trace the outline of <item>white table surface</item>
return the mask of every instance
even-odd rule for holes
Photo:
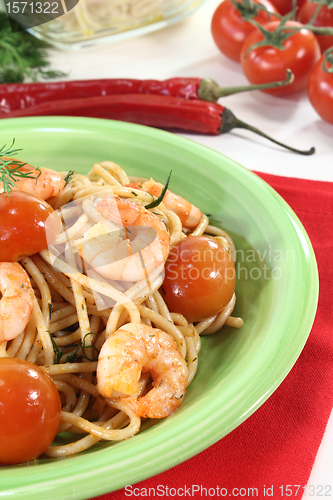
[[[239,64],[228,59],[217,50],[210,33],[210,22],[214,11],[221,0],[207,0],[204,4],[188,18],[154,33],[105,45],[101,45],[75,52],[65,52],[52,49],[49,53],[52,67],[68,73],[68,79],[115,78],[163,79],[179,76],[211,77],[222,86],[242,85],[247,83]],[[294,95],[282,98],[273,97],[258,91],[253,91],[223,98],[220,103],[232,110],[239,119],[258,127],[278,140],[300,149],[308,149],[312,146],[316,146],[316,153],[310,157],[289,152],[246,130],[236,129],[224,135],[216,136],[195,135],[186,133],[179,134],[222,153],[249,169],[285,176],[328,181],[333,181],[333,126],[321,120],[310,105],[305,91]],[[333,494],[333,417],[331,417],[308,484],[313,485],[319,493],[318,485],[331,485]],[[322,498],[322,496],[311,496],[311,498]]]

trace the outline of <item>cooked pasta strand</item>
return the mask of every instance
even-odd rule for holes
[[[34,295],[33,310],[25,329],[12,340],[0,343],[0,357],[13,357],[38,364],[52,377],[61,396],[62,408],[59,432],[73,433],[73,441],[65,445],[55,439],[55,444],[48,447],[44,455],[56,458],[74,455],[93,446],[100,441],[118,441],[130,438],[140,430],[141,420],[139,406],[152,405],[154,390],[166,391],[166,400],[182,400],[187,386],[192,382],[197,372],[201,346],[201,335],[210,335],[220,330],[224,325],[238,329],[244,324],[242,318],[232,317],[236,299],[235,293],[221,313],[193,324],[181,314],[170,310],[164,298],[163,282],[165,261],[171,248],[183,239],[199,236],[215,238],[228,252],[235,263],[236,249],[232,238],[223,230],[210,224],[207,216],[189,202],[179,197],[173,207],[169,200],[176,196],[168,190],[157,206],[148,207],[158,197],[146,191],[141,184],[148,179],[141,177],[129,177],[119,165],[110,161],[95,163],[88,175],[61,172],[62,179],[66,179],[67,184],[59,195],[48,200],[53,208],[59,211],[63,225],[62,230],[53,243],[38,254],[23,258],[20,262],[29,276]],[[145,260],[143,256],[156,237],[152,231],[147,242],[136,218],[133,224],[128,222],[133,211],[149,230],[159,228],[158,250]],[[126,260],[131,266],[129,276],[122,274],[119,280],[113,275],[102,274],[101,267]],[[124,215],[100,212],[99,203],[112,195],[125,210]],[[88,242],[88,247],[106,259],[93,266],[81,248]],[[111,391],[103,393],[99,379],[101,366],[106,366],[106,385],[110,383]],[[183,380],[180,394],[172,388],[175,381]],[[185,219],[177,204],[182,202],[188,211]],[[134,384],[132,388],[131,370],[135,371]],[[138,261],[144,271],[137,274]],[[154,360],[154,368],[148,367],[150,359]],[[159,406],[164,392],[159,392]],[[157,382],[156,375],[160,370],[161,378]],[[83,13],[86,8],[83,4],[80,8]],[[109,347],[112,353],[104,355]]]

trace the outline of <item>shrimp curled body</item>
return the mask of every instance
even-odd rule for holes
[[[137,323],[130,323],[123,326],[107,339],[100,352],[97,370],[97,387],[100,394],[106,397],[120,396],[122,401],[128,404],[137,416],[152,418],[165,418],[179,407],[184,398],[188,377],[188,370],[185,360],[177,348],[175,341],[167,334],[161,330]],[[140,373],[149,371],[153,379],[153,388],[144,396],[138,398]]]
[[[87,262],[103,276],[110,279],[126,281],[136,281],[146,279],[148,275],[165,262],[169,253],[170,237],[163,222],[153,213],[148,211],[144,207],[126,199],[115,196],[107,196],[95,206],[96,210],[104,216],[107,220],[111,221],[125,229],[104,234],[94,238],[86,237],[84,242],[80,246],[81,255]]]
[[[190,228],[196,227],[200,222],[202,217],[202,213],[199,208],[192,204],[187,200],[167,189],[163,198],[163,202],[166,208],[176,213],[178,216],[183,226]],[[138,182],[132,183],[126,186],[131,187],[145,191],[153,195],[157,198],[161,195],[164,187],[163,185],[151,179],[142,183]]]
[[[20,334],[26,326],[30,318],[33,309],[34,301],[34,293],[28,276],[26,272],[19,263],[0,262],[0,291],[2,295],[0,302],[0,342],[5,342],[14,338]]]
[[[57,171],[45,168],[39,169],[41,170],[36,169],[29,164],[24,164],[18,168],[18,171],[29,175],[29,177],[23,178],[18,178],[15,180],[16,188],[14,186],[10,189],[24,191],[39,197],[45,200],[52,197],[58,196],[63,190],[65,186],[65,181]],[[7,169],[16,169],[16,165],[8,165]],[[19,161],[11,158],[3,157],[3,160]],[[0,192],[3,192],[3,187],[1,182],[0,185]]]

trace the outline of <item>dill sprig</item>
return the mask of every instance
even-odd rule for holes
[[[53,347],[55,357],[54,364],[67,363],[71,363],[75,361],[79,358],[83,358],[89,361],[97,361],[98,357],[98,350],[93,343],[90,345],[86,345],[86,338],[90,335],[97,335],[92,332],[87,333],[84,337],[82,341],[79,341],[79,343],[66,345],[66,348],[75,348],[71,353],[66,356],[65,350],[59,349],[51,333],[49,333]],[[92,356],[87,355],[85,351],[90,348],[92,353],[96,352],[96,356],[90,355]]]
[[[24,30],[13,33],[11,25],[7,16],[5,13],[0,13],[0,75],[0,83],[21,83],[25,80],[30,81],[37,81],[40,79],[56,78],[64,75],[64,73],[47,69],[49,66],[45,49],[47,45]],[[16,24],[14,20],[11,20],[12,25]]]
[[[65,185],[67,185],[69,183],[75,173],[74,171],[70,170],[67,174],[65,178],[64,177]]]
[[[17,181],[23,178],[37,179],[40,174],[40,172],[37,177],[31,172],[24,172],[19,169],[27,164],[19,160],[12,159],[8,159],[8,157],[14,156],[23,149],[14,149],[15,140],[14,138],[10,147],[6,149],[7,146],[5,144],[0,150],[0,182],[2,183],[3,191],[8,195],[11,190],[17,186],[15,181]]]
[[[170,171],[170,172],[165,185],[159,197],[149,204],[144,207],[147,209],[149,209],[157,207],[162,201],[168,188],[172,171]]]

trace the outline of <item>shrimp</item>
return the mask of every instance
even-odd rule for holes
[[[200,222],[202,217],[202,213],[199,208],[180,196],[175,194],[169,190],[167,190],[164,196],[163,201],[167,209],[175,212],[178,216],[183,226],[190,228],[196,227]],[[143,183],[138,182],[127,184],[127,187],[131,187],[148,192],[158,198],[161,194],[164,187],[162,184],[156,182],[151,178],[150,180]]]
[[[104,343],[100,352],[97,369],[97,389],[102,396],[109,397],[118,397],[130,406],[137,416],[152,418],[165,418],[179,407],[183,400],[185,395],[188,377],[188,371],[186,363],[175,342],[168,334],[156,328],[137,323],[129,323],[121,327],[111,336]],[[149,371],[153,379],[153,388],[145,395],[138,398],[140,373]]]
[[[63,190],[65,186],[65,181],[58,172],[46,168],[36,169],[29,164],[24,164],[18,168],[18,171],[31,174],[29,178],[19,178],[15,180],[16,187],[13,187],[12,190],[17,190],[24,191],[37,196],[45,200],[52,197],[58,196]],[[12,158],[4,157],[1,159],[8,161],[19,161]],[[9,164],[6,168],[11,169],[16,168],[15,164],[13,165]],[[4,192],[2,183],[0,183],[0,192]]]
[[[10,340],[18,336],[25,328],[30,318],[34,304],[34,293],[28,275],[19,263],[0,262],[0,291],[2,295],[0,302],[0,343]]]
[[[125,281],[137,281],[145,279],[152,272],[165,262],[169,254],[170,238],[165,225],[157,216],[143,207],[129,200],[114,196],[107,196],[96,205],[95,209],[107,219],[123,227],[117,231],[110,232],[106,230],[102,223],[97,224],[91,229],[85,233],[84,237],[79,243],[79,250],[82,258],[104,277],[111,279]]]

